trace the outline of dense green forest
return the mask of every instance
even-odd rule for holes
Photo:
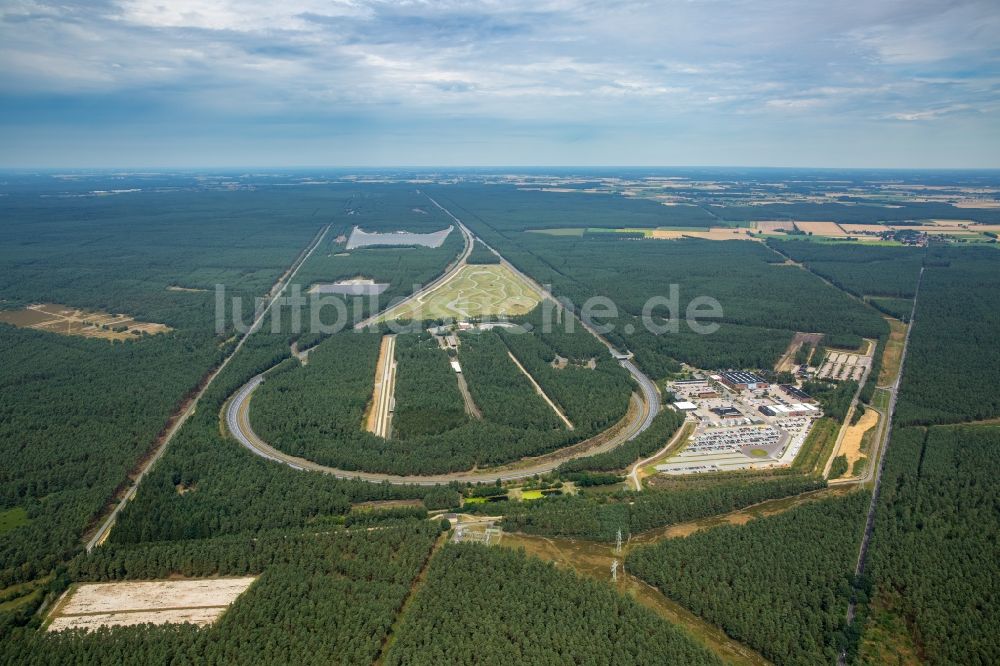
[[[874,584],[874,605],[862,654],[866,663],[884,663],[893,656],[896,633],[905,635],[904,643],[914,645],[922,662],[936,664],[991,664],[1000,662],[1000,579],[996,576],[997,544],[1000,539],[1000,482],[996,476],[1000,465],[1000,428],[984,426],[964,427],[935,427],[927,429],[912,427],[894,431],[886,462],[869,557],[869,575]],[[891,620],[890,645],[883,645],[878,638],[887,616]]]
[[[716,664],[719,660],[688,636],[608,585],[585,579],[519,552],[500,547],[461,544],[447,546],[432,561],[427,580],[407,612],[383,663],[394,665],[432,666],[445,663],[508,664],[647,664],[651,662],[685,664]]]
[[[1000,393],[997,389],[997,379],[1000,375],[1000,347],[996,344],[1000,323],[1000,274],[997,250],[990,248],[936,249],[929,257],[920,290],[902,383],[897,418],[898,424],[941,424],[1000,417]]]
[[[396,337],[395,357],[398,364],[395,391],[396,406],[392,421],[393,435],[401,439],[405,439],[438,434],[462,426],[467,420],[454,372],[449,364],[449,356],[429,334],[423,333],[415,335],[400,335]]]
[[[920,268],[923,264],[924,252],[923,248],[862,245],[834,245],[797,240],[789,241],[770,239],[767,244],[782,254],[806,265],[809,269],[825,278],[837,286],[857,296],[881,296],[897,298],[913,298]]]
[[[769,499],[784,497],[824,487],[824,480],[795,474],[781,474],[763,478],[736,475],[720,480],[699,479],[685,487],[662,491],[622,492],[615,495],[552,497],[543,502],[496,504],[487,507],[491,515],[504,514],[503,527],[508,530],[548,536],[579,537],[608,541],[614,540],[619,528],[626,534],[636,534],[655,528],[727,512]]]
[[[477,188],[440,189],[437,194],[480,235],[520,269],[578,308],[591,296],[609,297],[619,308],[608,336],[616,345],[633,350],[641,367],[656,378],[677,370],[679,360],[701,367],[770,367],[783,352],[794,331],[814,331],[840,336],[879,338],[888,328],[877,312],[804,271],[781,265],[784,259],[762,244],[742,241],[721,242],[686,239],[674,241],[638,241],[609,234],[587,234],[583,236],[551,236],[522,232],[542,225],[538,216],[530,225],[514,207],[507,208],[479,197]],[[653,323],[664,324],[666,319],[683,320],[687,304],[698,296],[715,298],[722,306],[722,318],[704,321],[723,325],[709,336],[691,332],[681,320],[679,330],[652,335],[640,319],[650,297],[671,298],[670,285],[678,285],[678,311],[669,313],[667,305],[658,305],[651,310]],[[603,226],[580,211],[573,226]]]
[[[74,561],[67,572],[73,580],[118,580],[160,578],[179,573],[188,576],[261,574],[258,579],[215,624],[203,630],[192,625],[138,626],[83,632],[40,633],[29,629],[6,629],[7,636],[0,643],[0,663],[50,664],[251,663],[350,664],[373,663],[438,532],[436,524],[423,523],[402,527],[335,533],[282,533],[251,539],[228,538],[101,548],[92,556]]]
[[[838,651],[847,643],[844,628],[853,575],[869,497],[866,493],[853,493],[845,497],[830,498],[804,504],[775,516],[757,519],[740,526],[725,525],[631,550],[626,560],[628,571],[658,587],[663,593],[709,621],[721,626],[729,635],[750,645],[776,664],[800,664],[835,663]]]
[[[467,263],[476,265],[483,264],[496,264],[500,263],[500,257],[495,254],[486,248],[480,240],[475,240],[472,251],[467,259]]]
[[[654,453],[664,446],[684,423],[684,414],[672,409],[663,409],[654,418],[649,428],[640,433],[636,437],[608,452],[574,459],[560,465],[558,472],[565,475],[584,471],[615,471],[622,470],[638,460]]]
[[[661,226],[684,226],[707,227],[719,222],[702,207],[682,205],[668,207],[650,200],[625,197],[617,194],[547,192],[494,185],[463,184],[456,187],[432,187],[433,195],[467,224],[483,219],[496,223],[499,231],[522,231],[538,229],[581,228],[653,228]],[[471,215],[471,220],[448,205],[457,203]],[[492,245],[491,238],[483,239]]]
[[[350,330],[329,337],[312,350],[307,366],[289,362],[269,375],[252,400],[251,417],[254,429],[263,439],[282,451],[340,469],[427,474],[504,463],[554,450],[585,439],[610,426],[625,414],[632,383],[626,372],[604,353],[594,370],[574,366],[558,370],[545,363],[542,355],[549,349],[542,340],[534,347],[531,334],[509,338],[538,382],[578,421],[570,431],[537,393],[509,356],[507,344],[497,331],[463,334],[458,356],[474,400],[483,412],[483,420],[466,418],[448,358],[425,333],[398,335],[400,430],[388,440],[363,431],[361,422],[371,395],[380,338],[379,332],[358,333]],[[431,419],[428,410],[436,410],[447,418]],[[404,370],[405,362],[412,360],[417,367]],[[581,327],[574,335],[591,336]]]

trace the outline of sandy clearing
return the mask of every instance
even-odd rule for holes
[[[256,580],[255,576],[206,579],[193,579],[166,581],[125,581],[106,583],[84,583],[73,587],[55,607],[48,630],[57,631],[76,628],[95,629],[105,626],[122,626],[149,623],[155,624],[188,623],[207,625],[216,619]]]
[[[189,623],[201,626],[205,626],[214,622],[226,610],[227,606],[146,611],[137,611],[74,616],[60,616],[54,619],[48,627],[48,631],[60,631],[71,629],[95,630],[102,627],[128,626],[142,624],[174,624]]]
[[[877,425],[879,418],[879,413],[873,409],[869,408],[864,413],[858,423],[847,427],[837,455],[846,455],[848,463],[848,470],[852,470],[856,461],[865,456],[860,449],[863,436],[866,432]]]
[[[256,580],[255,576],[230,578],[196,579],[168,581],[127,581],[108,583],[86,583],[78,585],[59,611],[59,615],[72,615],[172,608],[189,608],[223,606],[228,605]]]

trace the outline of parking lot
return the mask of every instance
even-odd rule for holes
[[[668,387],[679,400],[695,406],[684,410],[698,421],[698,425],[683,449],[656,467],[659,472],[667,474],[685,474],[745,469],[758,469],[790,465],[800,450],[815,418],[822,413],[818,409],[807,414],[762,414],[759,408],[764,407],[805,411],[801,403],[802,395],[794,395],[778,386],[737,392],[720,383],[707,380],[676,382]]]

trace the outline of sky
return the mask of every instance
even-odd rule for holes
[[[278,2],[219,0],[0,0],[0,167],[451,166],[697,166],[1000,168],[1000,5],[998,1],[899,0],[721,0],[603,1],[535,0],[463,1],[291,0]]]

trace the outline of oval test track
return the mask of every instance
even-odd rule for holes
[[[629,358],[624,358],[613,345],[577,317],[583,326],[606,346],[639,385],[641,398],[632,397],[640,403],[631,421],[619,429],[620,423],[590,439],[600,438],[612,430],[618,430],[609,436],[605,442],[561,457],[557,451],[539,457],[546,460],[534,463],[527,460],[492,469],[447,473],[432,475],[398,475],[385,473],[347,470],[326,466],[279,451],[259,437],[253,430],[249,421],[249,403],[254,392],[264,380],[264,373],[254,377],[235,393],[225,407],[225,421],[228,431],[245,447],[261,457],[287,465],[295,470],[320,472],[342,479],[352,479],[401,485],[436,485],[454,482],[469,483],[516,480],[550,472],[566,461],[611,450],[632,439],[649,427],[661,408],[660,394],[653,381],[638,369]],[[465,265],[475,240],[479,240],[488,250],[500,257],[501,263],[561,308],[561,304],[551,293],[511,264],[494,249],[473,234],[458,218],[428,195],[430,201],[455,221],[467,242],[461,255],[442,275],[390,308],[395,309],[410,302],[449,280]],[[364,328],[379,320],[387,311],[382,311],[356,324],[355,328]]]

